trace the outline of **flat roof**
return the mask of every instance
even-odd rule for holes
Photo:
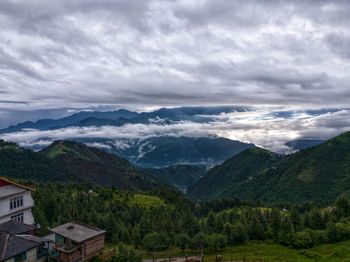
[[[66,238],[68,238],[75,242],[80,243],[94,237],[105,233],[105,231],[95,227],[76,222],[71,222],[49,229],[53,232]]]

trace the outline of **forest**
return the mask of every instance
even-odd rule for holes
[[[77,185],[45,184],[45,186],[37,185],[37,189],[33,195],[36,205],[33,211],[36,220],[41,226],[40,233],[44,235],[49,232],[47,228],[72,220],[76,220],[97,226],[107,231],[106,239],[109,244],[117,246],[123,244],[138,250],[146,250],[151,254],[174,247],[187,252],[185,250],[216,253],[228,246],[236,246],[257,241],[280,244],[295,249],[305,249],[325,243],[333,243],[350,239],[350,200],[345,196],[339,197],[335,203],[323,207],[313,203],[291,206],[267,206],[258,202],[242,201],[235,199],[223,199],[204,202],[192,202],[179,192],[167,189],[154,190],[148,193],[141,193],[122,191],[108,187],[85,185]],[[134,257],[133,252],[121,248],[122,252]]]

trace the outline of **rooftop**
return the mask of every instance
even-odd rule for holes
[[[33,226],[18,222],[16,221],[10,220],[0,224],[0,231],[1,231],[12,234],[24,234],[29,232],[35,230],[35,227]]]
[[[31,249],[39,245],[38,243],[10,234],[3,232],[0,231],[0,261],[4,261],[19,254],[23,252]]]
[[[1,184],[10,184],[27,190],[35,191],[35,189],[31,187],[23,185],[9,179],[2,177],[0,177],[0,180]]]
[[[83,224],[75,222],[71,222],[64,224],[54,228],[52,228],[49,230],[66,238],[68,238],[77,243],[80,243],[94,237],[105,233],[105,231],[98,228]]]

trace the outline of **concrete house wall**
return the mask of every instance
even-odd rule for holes
[[[18,214],[23,213],[23,223],[31,225],[34,224],[34,219],[32,213],[32,209],[34,205],[34,202],[29,189],[25,189],[11,184],[10,185],[0,186],[0,223],[10,220],[12,216]],[[23,196],[23,206],[21,206],[11,210],[10,207],[10,200],[14,198],[19,196]]]

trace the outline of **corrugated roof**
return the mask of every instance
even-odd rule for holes
[[[102,234],[106,232],[105,231],[95,227],[90,226],[75,222],[71,222],[67,223],[51,229],[49,230],[66,238],[68,238],[77,243],[80,243],[91,238]]]

